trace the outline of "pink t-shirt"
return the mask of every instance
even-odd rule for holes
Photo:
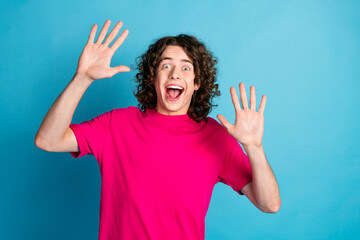
[[[89,154],[93,154],[99,163],[102,181],[101,190],[99,240],[127,239],[142,239],[140,240],[153,239],[159,240],[166,239],[197,240],[205,238],[205,219],[214,186],[217,182],[222,182],[230,186],[237,192],[252,180],[252,173],[248,158],[237,141],[217,121],[210,117],[198,123],[186,115],[169,116],[161,114],[153,109],[148,109],[145,113],[136,107],[128,107],[107,112],[89,121],[70,125],[76,137],[80,149],[80,153],[70,153],[75,157],[79,157]]]

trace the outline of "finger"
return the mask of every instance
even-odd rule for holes
[[[240,89],[240,96],[242,105],[244,109],[248,109],[248,102],[247,100],[246,91],[244,83],[240,83],[239,87]]]
[[[255,88],[256,87],[252,86],[250,88],[250,109],[257,111],[256,110],[256,99]]]
[[[110,48],[111,49],[115,52],[122,44],[127,37],[129,33],[129,30],[127,29],[125,29],[119,37]]]
[[[100,33],[96,43],[101,44],[103,41],[105,37],[111,23],[111,21],[110,20],[106,20],[106,21]]]
[[[130,68],[126,66],[122,65],[119,66],[115,67],[114,67],[110,69],[110,73],[113,77],[116,73],[117,74],[121,72],[129,72],[130,70]]]
[[[97,24],[94,24],[92,28],[89,36],[88,43],[94,43],[94,41],[97,29]]]
[[[238,96],[237,95],[236,91],[234,87],[231,87],[230,90],[231,95],[233,104],[236,112],[241,110],[241,108]]]
[[[226,129],[229,133],[229,131],[230,129],[232,125],[233,124],[229,123],[225,117],[219,114],[218,113],[217,117],[221,123]]]
[[[121,28],[123,24],[120,20],[115,26],[108,36],[104,43],[104,45],[109,46],[111,42],[112,42],[118,33]]]
[[[263,95],[261,101],[259,108],[259,111],[262,115],[265,109],[266,101],[266,95]]]

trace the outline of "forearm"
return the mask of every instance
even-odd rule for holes
[[[267,160],[262,146],[258,147],[243,146],[249,158],[250,163],[253,175],[253,188],[255,199],[259,207],[259,208],[272,212],[277,212],[280,207],[281,203],[278,184],[271,168]]]
[[[72,79],[63,91],[58,97],[53,104],[44,118],[38,131],[36,135],[35,141],[38,146],[48,147],[61,141],[70,125],[73,115],[78,104],[83,95],[92,82],[92,80],[81,75],[75,74]]]

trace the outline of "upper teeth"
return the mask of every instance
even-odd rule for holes
[[[169,86],[166,88],[176,89],[183,90],[183,88],[178,86]]]

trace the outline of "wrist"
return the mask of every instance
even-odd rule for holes
[[[247,155],[251,155],[256,154],[260,152],[263,152],[263,148],[262,144],[260,145],[243,145],[243,147],[244,149],[247,154]]]
[[[81,82],[86,84],[90,85],[95,79],[90,78],[90,77],[85,74],[84,74],[77,72],[76,72],[72,80],[73,81]]]

